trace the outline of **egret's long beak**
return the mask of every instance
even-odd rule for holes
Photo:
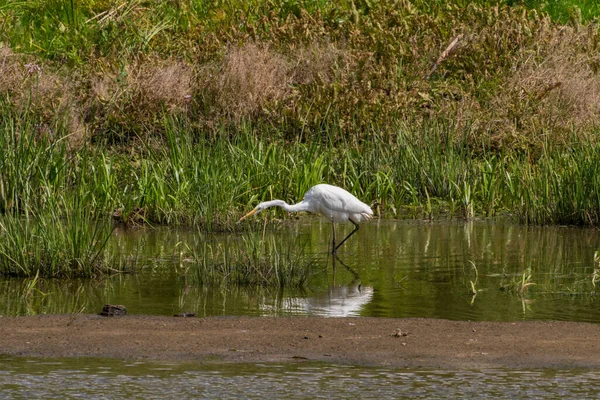
[[[242,217],[240,219],[238,222],[240,222],[250,216],[256,213],[256,211],[258,210],[254,209]]]

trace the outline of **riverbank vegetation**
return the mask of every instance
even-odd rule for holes
[[[49,227],[78,214],[93,226],[99,221],[116,221],[126,224],[186,224],[206,230],[234,230],[240,214],[260,201],[277,198],[297,202],[309,187],[322,181],[342,186],[372,206],[381,217],[436,218],[441,214],[456,218],[509,215],[524,223],[596,225],[600,223],[600,146],[598,139],[600,100],[598,5],[589,1],[555,3],[506,1],[307,1],[112,1],[48,2],[0,2],[0,207],[3,243],[22,236],[31,220]],[[18,249],[0,248],[2,273],[16,273]],[[97,260],[95,250],[82,258],[69,249],[75,259]],[[96,250],[101,240],[91,239],[81,246]],[[50,275],[61,275],[49,260]],[[76,232],[79,225],[63,225]]]

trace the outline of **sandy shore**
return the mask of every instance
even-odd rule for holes
[[[346,364],[404,367],[465,368],[498,367],[574,367],[595,368],[600,366],[600,325],[570,322],[470,322],[426,319],[340,318],[294,317],[285,318],[245,317],[184,318],[145,316],[105,317],[93,315],[49,315],[28,317],[0,317],[0,354],[42,357],[104,357],[204,362],[295,362],[306,360]]]

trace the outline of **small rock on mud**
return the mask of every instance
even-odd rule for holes
[[[108,305],[104,305],[102,312],[98,315],[105,316],[122,316],[126,315],[126,307],[123,305],[114,305],[106,304]]]

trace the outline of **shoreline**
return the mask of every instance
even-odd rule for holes
[[[600,337],[600,324],[558,321],[478,322],[418,318],[396,319],[363,317],[358,318],[288,317],[229,317],[183,318],[148,316],[101,317],[97,315],[75,314],[14,317],[0,317],[0,355],[52,358],[89,357],[207,363],[232,362],[237,363],[314,361],[339,364],[405,368],[423,367],[436,368],[475,368],[498,367],[541,368],[600,368],[600,343],[593,338]]]

